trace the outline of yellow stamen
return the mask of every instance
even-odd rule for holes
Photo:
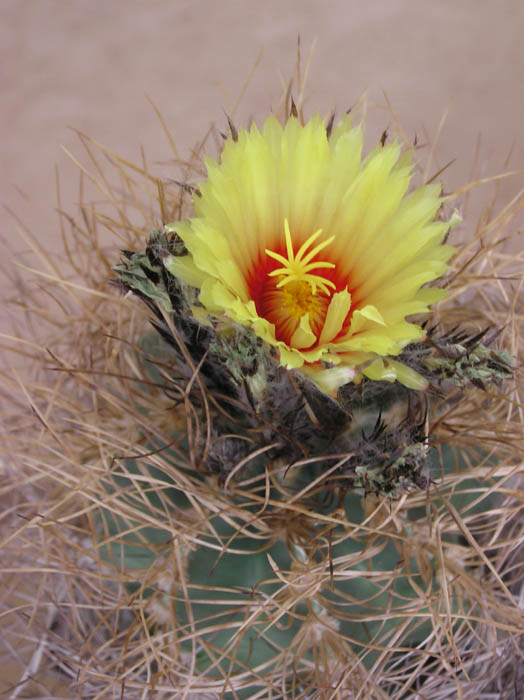
[[[312,319],[319,311],[323,307],[320,299],[313,294],[311,286],[307,282],[301,281],[294,281],[283,288],[283,300],[286,308],[289,314],[298,320],[308,312]]]
[[[326,268],[335,268],[335,264],[327,262],[310,262],[314,257],[334,240],[334,235],[321,242],[306,254],[308,249],[322,233],[322,229],[317,230],[302,244],[295,257],[288,221],[284,219],[284,229],[287,255],[287,259],[278,253],[265,249],[266,254],[284,266],[269,273],[269,277],[283,277],[275,286],[280,289],[291,282],[306,282],[310,285],[312,294],[316,294],[317,287],[322,293],[329,294],[329,287],[336,290],[336,285],[331,281],[319,275],[310,274],[312,270]]]

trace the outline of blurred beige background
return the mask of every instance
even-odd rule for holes
[[[224,110],[230,111],[260,52],[262,57],[237,112],[237,122],[264,115],[281,94],[279,72],[288,79],[294,73],[297,34],[301,36],[304,55],[317,39],[309,77],[309,110],[327,113],[333,106],[344,111],[368,88],[371,99],[382,100],[382,89],[387,92],[410,138],[434,133],[445,110],[450,109],[438,146],[438,163],[458,158],[446,174],[447,190],[462,184],[471,171],[477,139],[481,135],[479,170],[484,175],[500,172],[512,147],[511,168],[524,167],[524,1],[518,0],[167,0],[0,0],[0,48],[2,71],[2,136],[1,199],[52,249],[59,241],[55,204],[55,163],[61,167],[64,209],[72,211],[77,195],[77,173],[60,149],[61,143],[78,154],[82,151],[70,127],[77,127],[131,160],[138,161],[142,144],[152,164],[170,158],[167,141],[146,95],[150,96],[161,110],[183,155],[200,138],[211,121],[224,125]],[[14,220],[2,210],[0,232],[16,252],[24,246],[16,241]],[[503,185],[511,193],[524,184],[523,177]],[[392,121],[385,111],[379,130]]]

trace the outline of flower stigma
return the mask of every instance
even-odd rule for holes
[[[311,286],[312,294],[315,295],[317,285],[323,293],[329,294],[328,287],[336,288],[334,283],[318,275],[309,274],[312,270],[320,268],[335,268],[335,264],[327,262],[310,262],[314,257],[334,240],[335,236],[332,236],[321,243],[303,257],[307,250],[322,233],[322,229],[319,229],[308,238],[299,249],[295,258],[288,220],[284,219],[284,229],[287,255],[287,259],[283,256],[265,248],[266,255],[285,265],[269,273],[270,277],[282,276],[284,278],[275,285],[280,288],[291,282],[307,282]]]
[[[334,269],[336,264],[324,261],[313,261],[316,255],[333,241],[336,237],[332,236],[318,244],[312,249],[307,252],[322,233],[322,229],[319,229],[304,242],[295,256],[288,220],[284,219],[284,229],[287,258],[269,249],[264,249],[267,255],[284,266],[267,273],[269,277],[281,278],[276,285],[276,289],[282,289],[285,303],[289,313],[296,319],[300,319],[304,314],[318,312],[320,304],[317,295],[317,290],[323,294],[330,296],[330,286],[334,291],[336,287],[333,282],[317,274],[312,274],[313,269]]]

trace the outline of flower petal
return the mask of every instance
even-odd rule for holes
[[[194,260],[191,255],[177,256],[170,255],[164,262],[165,267],[170,273],[192,287],[201,287],[207,277],[206,274],[195,265]]]
[[[317,339],[311,328],[310,323],[309,312],[301,317],[299,324],[292,336],[290,342],[290,346],[293,348],[302,349],[309,348]]]
[[[358,373],[357,367],[344,365],[331,368],[325,368],[320,365],[309,365],[302,368],[301,372],[311,379],[326,393],[331,394],[335,394],[340,387],[354,380]]]
[[[351,295],[346,289],[336,293],[332,296],[329,306],[319,340],[319,344],[330,343],[341,330],[351,306]]]
[[[357,312],[358,313],[365,318],[381,325],[386,325],[384,320],[382,316],[376,307],[372,305],[367,305]]]

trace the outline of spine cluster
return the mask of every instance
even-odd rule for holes
[[[205,314],[198,301],[198,290],[181,282],[166,269],[165,260],[187,253],[182,242],[175,234],[154,229],[143,252],[124,251],[121,263],[114,268],[119,286],[139,297],[152,312],[152,324],[172,354],[172,381],[187,384],[198,371],[200,384],[213,400],[212,445],[203,456],[202,469],[225,478],[241,459],[253,470],[258,462],[247,458],[262,447],[272,445],[263,459],[284,459],[291,463],[307,458],[312,479],[326,472],[325,485],[395,497],[408,488],[425,488],[429,482],[428,456],[433,436],[427,434],[427,416],[435,397],[441,403],[450,392],[463,391],[472,385],[484,389],[512,377],[513,359],[505,352],[491,347],[497,336],[496,330],[469,335],[457,328],[442,334],[437,327],[430,328],[424,341],[408,345],[398,359],[428,379],[428,389],[423,392],[411,390],[401,384],[363,379],[359,384],[349,383],[341,388],[336,399],[326,394],[296,369],[289,371],[280,365],[276,351],[246,327]],[[196,405],[203,401],[193,379],[192,399]],[[402,418],[386,419],[387,414],[400,414],[395,408],[402,407]]]

